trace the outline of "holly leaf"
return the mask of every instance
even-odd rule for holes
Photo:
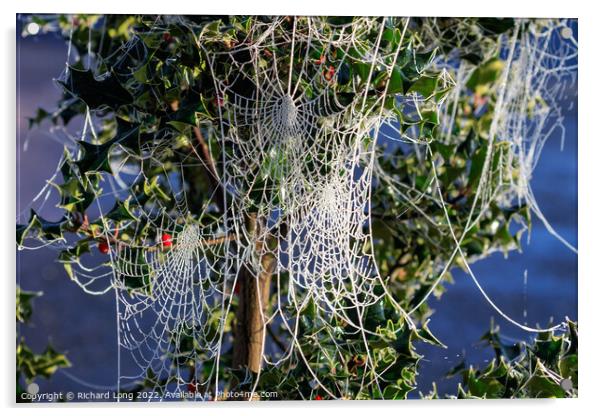
[[[428,100],[433,96],[437,89],[438,83],[438,78],[435,76],[422,76],[411,85],[408,90],[407,93],[415,92],[419,94],[423,97]]]
[[[537,360],[536,367],[533,375],[528,380],[524,387],[529,393],[530,397],[541,398],[565,398],[565,392],[560,385],[549,376],[549,372],[540,360]]]
[[[82,153],[82,157],[75,163],[78,167],[82,175],[88,172],[98,172],[102,171],[110,173],[113,173],[110,166],[109,155],[110,151],[114,145],[120,144],[126,147],[133,147],[138,145],[139,133],[139,126],[118,118],[117,120],[118,126],[116,136],[112,139],[105,143],[98,145],[83,141],[77,142],[81,147]]]
[[[31,317],[32,313],[32,307],[31,303],[33,299],[42,295],[42,292],[34,292],[22,290],[19,286],[17,286],[16,297],[16,318],[18,322],[24,323],[28,321]]]
[[[497,58],[493,58],[479,66],[474,70],[466,84],[471,90],[483,93],[488,90],[489,86],[496,80],[501,73],[505,65],[503,61]]]
[[[115,221],[134,220],[138,219],[131,210],[130,205],[131,196],[124,201],[116,200],[114,207],[104,216]]]
[[[515,19],[511,18],[479,18],[478,21],[479,26],[488,31],[495,34],[500,34],[504,33],[508,31],[515,26]]]
[[[44,219],[32,209],[31,211],[30,218],[27,224],[17,224],[16,229],[16,240],[18,245],[21,246],[26,237],[33,233],[37,233],[37,237],[43,237],[45,240],[50,241],[58,240],[63,238],[62,232],[65,225],[69,223],[69,218],[66,216],[57,221],[48,221]]]
[[[71,364],[65,355],[57,352],[53,347],[49,345],[42,354],[35,354],[22,340],[17,347],[17,369],[23,373],[27,381],[31,381],[38,376],[48,378],[60,368],[70,367]]]
[[[51,117],[51,113],[47,112],[46,110],[42,108],[38,108],[34,117],[29,117],[27,118],[28,122],[28,128],[30,129],[35,126],[39,126],[45,120]]]
[[[69,93],[85,102],[90,109],[97,109],[103,107],[109,107],[114,110],[121,106],[133,103],[133,97],[120,83],[114,73],[109,72],[99,77],[95,77],[91,70],[80,70],[70,66],[68,78],[64,82],[58,81]]]

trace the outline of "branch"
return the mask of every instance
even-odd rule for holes
[[[223,209],[225,200],[225,190],[222,185],[215,167],[215,164],[208,145],[199,127],[194,127],[193,131],[199,147],[200,152],[199,156],[201,160],[204,170],[206,176],[214,189],[213,198],[215,203],[221,211]]]
[[[75,233],[81,233],[94,240],[106,242],[117,247],[127,246],[128,244],[118,239],[119,229],[116,228],[113,235],[96,234],[90,226],[90,224],[87,215],[82,215],[78,213],[74,213],[74,226],[67,229],[67,231]],[[232,241],[237,240],[236,234],[228,234],[211,239],[201,241],[200,245],[205,247],[222,244],[227,241]],[[147,251],[151,252],[162,248],[161,243],[156,245],[147,247]],[[80,215],[83,219],[79,219]],[[178,246],[174,243],[174,247]]]

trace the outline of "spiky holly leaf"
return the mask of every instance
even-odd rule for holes
[[[22,290],[19,285],[17,286],[16,297],[16,318],[18,322],[24,323],[28,321],[31,317],[32,313],[32,307],[31,303],[33,299],[42,295],[42,292],[35,292]]]
[[[111,170],[109,156],[110,152],[115,145],[120,145],[131,148],[139,146],[139,126],[118,118],[117,121],[117,131],[115,137],[108,141],[98,145],[83,141],[77,143],[81,146],[82,153],[82,157],[75,163],[78,167],[81,175],[91,172],[104,172],[113,173]]]
[[[69,219],[66,215],[58,221],[49,221],[44,219],[32,209],[30,214],[30,218],[27,224],[17,224],[16,229],[16,241],[19,246],[23,245],[23,241],[33,233],[37,233],[36,237],[51,241],[62,239],[65,226],[69,223]]]
[[[114,73],[108,72],[101,76],[96,77],[91,70],[81,70],[71,66],[70,65],[67,80],[59,82],[69,93],[85,102],[90,109],[97,109],[103,107],[108,107],[114,110],[121,106],[133,103],[133,97],[121,84]]]

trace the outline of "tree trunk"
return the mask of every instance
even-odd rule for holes
[[[255,374],[259,373],[262,363],[265,339],[265,320],[269,299],[271,278],[275,269],[276,259],[271,253],[264,253],[267,247],[262,236],[263,226],[259,222],[256,214],[249,214],[247,221],[247,229],[255,244],[255,250],[261,257],[261,269],[256,277],[247,267],[243,266],[238,276],[239,288],[238,295],[239,303],[236,315],[235,337],[233,347],[233,368],[246,367]]]

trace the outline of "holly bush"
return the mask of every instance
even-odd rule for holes
[[[541,333],[530,343],[509,343],[502,341],[498,327],[493,327],[481,337],[481,342],[494,350],[495,357],[487,367],[482,369],[467,366],[464,360],[449,372],[448,376],[461,375],[462,381],[458,386],[458,395],[446,397],[465,399],[484,398],[568,398],[577,397],[578,387],[578,337],[577,324],[567,319],[565,329],[559,334]],[[436,386],[425,398],[439,398]]]
[[[23,395],[28,391],[22,385],[23,382],[29,385],[35,381],[37,377],[50,378],[58,369],[71,366],[71,365],[65,354],[57,351],[49,344],[42,353],[35,353],[27,344],[24,336],[17,336],[16,357],[16,402],[26,402],[31,401],[28,397]],[[29,323],[33,312],[32,301],[37,297],[43,296],[41,292],[24,291],[17,285],[16,304],[16,315],[17,325],[25,325]]]
[[[379,153],[379,166],[387,177],[372,186],[371,218],[375,260],[383,276],[388,276],[386,291],[400,304],[395,306],[386,295],[364,313],[349,318],[371,332],[367,337],[341,330],[345,324],[335,317],[318,316],[311,301],[300,311],[296,342],[310,368],[294,354],[277,365],[265,365],[258,380],[233,365],[233,348],[222,351],[219,378],[233,389],[252,389],[256,381],[259,389],[277,391],[280,399],[327,397],[323,386],[350,399],[402,399],[415,389],[421,358],[414,345],[423,342],[441,345],[426,325],[432,312],[426,295],[442,296],[454,267],[465,267],[457,253],[453,234],[461,235],[467,222],[474,221],[460,244],[470,262],[494,252],[520,249],[521,235],[531,227],[531,211],[527,203],[503,204],[489,198],[475,221],[473,209],[482,175],[497,177],[503,188],[516,180],[515,161],[506,160],[509,142],[494,141],[490,164],[487,158],[498,90],[492,87],[500,80],[504,66],[502,39],[529,35],[514,19],[461,19],[389,18],[381,35],[376,25],[357,42],[380,40],[383,50],[400,52],[391,73],[372,68],[360,53],[344,53],[336,48],[304,54],[300,47],[291,55],[289,44],[295,20],[286,17],[273,33],[273,47],[259,51],[259,65],[268,65],[273,55],[296,66],[308,59],[318,62],[310,75],[322,81],[304,85],[297,72],[292,75],[308,98],[319,96],[320,82],[331,86],[332,99],[343,105],[353,105],[356,91],[364,88],[369,108],[384,96],[384,108],[396,114],[399,134],[411,134],[430,145],[430,153],[406,143]],[[55,31],[69,40],[72,52],[67,75],[59,81],[63,94],[54,110],[41,109],[29,120],[32,129],[46,122],[65,127],[92,114],[96,121],[96,139],[76,141],[76,152],[65,152],[56,189],[64,215],[59,221],[50,221],[33,210],[27,223],[17,225],[17,245],[32,239],[70,242],[57,257],[71,277],[81,257],[100,244],[139,244],[162,237],[136,213],[139,209],[159,204],[171,213],[182,203],[171,195],[167,178],[184,170],[185,203],[194,222],[209,224],[225,198],[207,170],[207,160],[217,161],[237,149],[220,147],[221,125],[223,101],[236,99],[217,92],[215,79],[231,81],[230,89],[247,98],[256,87],[250,77],[242,81],[232,78],[232,65],[249,60],[248,51],[236,49],[254,36],[255,23],[270,24],[271,18],[260,16],[208,16],[78,15],[74,16],[30,17],[46,31]],[[572,378],[576,389],[576,327],[569,322],[569,339],[547,334],[516,356],[509,357],[494,331],[487,338],[496,349],[497,359],[484,370],[462,369],[464,381],[458,397],[518,397],[563,396],[558,377]],[[158,143],[166,149],[153,155],[155,163],[141,162],[142,174],[128,186],[134,198],[119,198],[103,219],[89,214],[118,166],[127,166],[127,155],[142,155]],[[440,125],[440,104],[453,89],[446,77],[455,77],[454,66],[444,69],[432,63],[444,59],[468,69],[467,91],[456,97],[455,111],[445,106],[452,123],[443,130]],[[282,353],[291,336],[280,321],[269,323],[266,351],[270,354]],[[175,356],[172,367],[190,371],[191,389],[211,378],[216,368],[210,364],[195,374],[195,363]],[[135,391],[169,388],[170,379],[161,380],[150,369]],[[184,350],[197,349],[200,361],[205,353],[195,343],[192,335],[183,330],[174,341]],[[278,185],[279,177],[266,170],[265,181],[249,191],[250,205],[254,205],[254,190]],[[369,359],[380,378],[380,386],[364,383]],[[238,300],[234,297],[224,330],[231,336]],[[326,28],[354,22],[354,18],[323,17]],[[398,97],[413,94],[422,97],[412,112]],[[220,317],[206,321],[204,332],[219,331]],[[398,307],[416,309],[411,327]],[[202,164],[186,163],[191,152],[206,155]],[[268,304],[275,305],[281,295],[273,286]],[[402,198],[387,180],[408,191]],[[145,283],[129,281],[132,291]],[[24,363],[29,378],[37,372]],[[501,190],[492,188],[483,191],[492,195]],[[451,230],[441,231],[444,223],[451,224]],[[282,65],[282,79],[289,71]],[[250,132],[238,131],[243,138]]]

